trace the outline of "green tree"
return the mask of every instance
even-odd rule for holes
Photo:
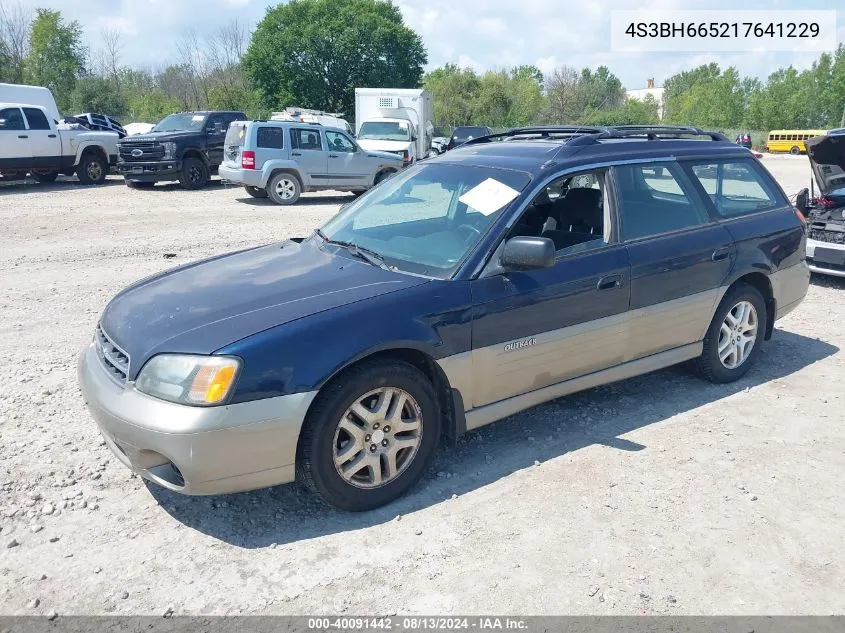
[[[36,15],[31,26],[29,40],[29,50],[26,60],[27,80],[35,84],[45,86],[52,90],[60,111],[67,110],[70,104],[70,97],[79,76],[83,73],[86,51],[82,43],[82,29],[77,21],[66,23],[62,18],[60,12],[37,8]]]
[[[389,0],[293,0],[269,9],[253,34],[243,62],[244,70],[269,106],[294,105],[352,113],[355,87],[386,87],[407,88],[419,86],[427,56],[420,36],[405,25],[399,8]]]
[[[96,112],[108,114],[115,117],[123,118],[127,109],[127,101],[118,84],[103,77],[89,75],[79,79],[70,97],[70,106],[75,113],[86,112]]]
[[[583,102],[587,113],[605,109],[614,109],[620,107],[625,99],[625,91],[620,80],[604,66],[599,66],[594,73],[590,68],[585,68],[581,71],[580,88],[583,93]]]
[[[433,94],[434,121],[435,128],[446,134],[456,126],[469,124],[472,120],[474,106],[480,83],[479,78],[471,68],[459,68],[454,64],[447,64],[428,73],[423,79],[423,86]]]
[[[613,109],[596,111],[587,117],[585,123],[592,125],[642,125],[659,123],[658,104],[653,96],[648,95],[642,100],[627,98],[621,106]]]

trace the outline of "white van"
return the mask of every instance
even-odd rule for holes
[[[39,106],[44,108],[49,116],[55,123],[59,122],[61,118],[54,98],[50,90],[45,87],[27,85],[0,83],[0,102],[8,104],[23,104]]]

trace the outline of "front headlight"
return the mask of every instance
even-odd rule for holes
[[[135,385],[138,390],[149,395],[176,403],[198,406],[209,406],[222,403],[230,395],[241,366],[240,358],[224,356],[209,356],[170,354],[156,355],[143,366]]]
[[[161,144],[164,148],[164,153],[163,160],[171,160],[175,158],[176,152],[176,142],[165,142]]]

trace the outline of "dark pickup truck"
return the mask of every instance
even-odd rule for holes
[[[243,112],[227,111],[204,111],[173,114],[166,117],[154,127],[150,134],[127,136],[118,143],[119,156],[117,170],[124,175],[126,185],[134,188],[151,187],[158,181],[178,181],[184,189],[198,189],[204,187],[223,161],[224,141],[229,124],[233,121],[248,119]]]

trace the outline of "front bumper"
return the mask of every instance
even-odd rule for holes
[[[235,168],[224,165],[220,165],[218,169],[218,174],[222,181],[231,183],[236,185],[249,186],[263,189],[267,186],[263,179],[263,172],[259,170]]]
[[[262,488],[294,481],[296,446],[303,421],[316,392],[301,393],[231,405],[204,408],[179,405],[148,396],[136,390],[133,384],[118,385],[100,362],[93,343],[83,350],[78,364],[78,376],[84,399],[107,445],[123,464],[141,476],[173,491],[194,495],[224,494]]]
[[[809,268],[812,272],[838,277],[845,277],[845,244],[839,244],[815,240],[807,238],[806,255]],[[820,261],[816,260],[816,248],[828,249],[842,253],[843,257],[843,264]]]
[[[119,161],[116,166],[116,171],[120,174],[124,175],[124,179],[141,182],[154,182],[162,180],[178,180],[181,170],[181,163],[172,159],[171,161],[153,162],[127,162]]]

